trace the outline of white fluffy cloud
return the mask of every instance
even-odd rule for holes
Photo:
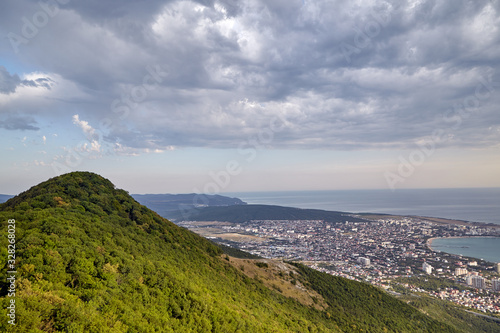
[[[95,129],[91,127],[87,121],[80,120],[79,116],[77,113],[75,116],[74,114],[72,118],[73,120],[73,124],[74,124],[81,128],[84,134],[88,137],[92,138],[95,134]]]

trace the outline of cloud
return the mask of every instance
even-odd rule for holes
[[[79,119],[79,115],[78,114],[74,114],[72,120],[73,118],[73,123],[82,129],[84,134],[88,137],[93,137],[95,134],[95,129],[90,126],[88,122]]]
[[[500,126],[496,106],[500,101],[499,86],[500,32],[500,3],[490,1],[376,1],[363,3],[344,1],[227,0],[223,1],[151,1],[146,4],[129,1],[103,1],[70,2],[20,50],[19,60],[41,70],[40,75],[22,79],[0,66],[0,94],[20,95],[15,99],[0,99],[0,106],[20,119],[42,111],[47,120],[68,117],[68,108],[74,111],[72,120],[90,140],[86,149],[91,150],[97,131],[105,133],[100,149],[119,142],[120,148],[109,148],[116,152],[142,152],[171,147],[203,147],[234,148],[263,136],[276,119],[284,119],[284,125],[262,146],[280,148],[363,149],[398,149],[412,147],[438,129],[445,129],[453,138],[441,144],[456,147],[484,147],[497,145],[496,138],[487,128]],[[0,14],[5,23],[4,32],[13,31],[20,34],[20,18],[39,9],[29,2],[19,1]],[[478,102],[474,112],[457,113],[457,106],[468,102]],[[486,98],[474,100],[477,88],[486,79],[494,90],[480,88]],[[168,69],[168,74],[155,79],[148,69],[158,67]],[[347,58],[343,45],[351,47]],[[24,122],[36,130],[40,125]],[[120,110],[112,103],[120,100]],[[28,89],[36,86],[37,95]],[[1,45],[0,50],[13,53]]]
[[[1,66],[0,67],[0,93],[10,93],[15,92],[15,91],[17,87],[21,82],[20,78],[16,75],[11,76],[9,72],[7,71],[5,67]]]
[[[81,146],[76,149],[80,151],[80,152],[91,153],[95,152],[97,153],[101,152],[101,144],[96,140],[92,140],[91,142],[87,143],[85,143]]]
[[[47,89],[51,89],[51,84],[52,80],[49,78],[38,78],[35,80],[21,80],[17,74],[11,75],[4,66],[0,66],[0,93],[7,94],[14,93],[19,86],[38,87],[42,87]]]
[[[36,160],[32,163],[36,166],[50,166],[50,164],[45,163],[47,162],[41,161]]]
[[[25,116],[21,117],[17,116],[10,116],[4,120],[0,120],[0,128],[2,128],[8,130],[21,130],[23,131],[28,130],[35,131],[41,129],[37,126],[37,121],[31,117],[27,117]]]
[[[74,124],[81,128],[86,137],[87,141],[79,145],[79,146],[73,149],[80,152],[89,154],[98,153],[102,153],[102,138],[97,134],[95,129],[91,126],[90,126],[88,122],[80,119],[78,114],[73,115],[73,124]],[[94,156],[90,155],[86,156],[89,158],[96,158],[102,156],[99,154]]]
[[[42,87],[50,90],[52,85],[53,80],[52,80],[49,78],[38,78],[35,80],[23,80],[21,83],[21,85],[25,86],[34,87]]]
[[[115,144],[113,148],[113,153],[117,155],[124,156],[138,156],[142,154],[149,154],[153,153],[158,154],[162,153],[166,151],[170,151],[175,150],[175,147],[171,146],[164,147],[164,149],[160,149],[156,148],[157,149],[141,148],[134,148],[126,146],[123,145],[117,142]]]

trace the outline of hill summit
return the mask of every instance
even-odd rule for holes
[[[118,189],[108,180],[96,174],[85,172],[73,172],[43,182],[0,205],[0,214],[3,231],[15,225],[15,238],[3,237],[0,242],[2,269],[0,276],[1,331],[8,332],[283,332],[454,332],[454,328],[431,319],[414,308],[369,285],[327,275],[297,264],[289,265],[279,274],[281,281],[292,281],[295,288],[310,289],[315,304],[307,305],[293,297],[288,297],[262,279],[264,275],[252,269],[255,279],[241,271],[255,266],[264,271],[270,269],[262,263],[251,266],[251,260],[238,268],[215,244],[187,230],[177,226],[138,203],[123,190]],[[9,239],[15,239],[15,262],[9,256]],[[16,269],[14,292],[12,296],[11,272],[12,268]],[[15,310],[10,309],[13,300]]]

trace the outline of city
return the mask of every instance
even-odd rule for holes
[[[397,295],[403,292],[424,293],[437,298],[448,300],[458,305],[490,314],[500,314],[500,264],[493,264],[485,261],[431,250],[429,245],[433,238],[446,237],[489,236],[500,236],[500,230],[493,226],[488,227],[465,223],[460,224],[438,223],[432,219],[413,217],[374,216],[365,222],[348,222],[332,224],[319,220],[253,220],[246,223],[237,224],[225,222],[201,222],[185,221],[178,224],[219,243],[238,248],[242,250],[265,258],[292,261],[299,261],[313,268],[330,274],[373,284]],[[358,218],[368,218],[365,216],[351,215]]]

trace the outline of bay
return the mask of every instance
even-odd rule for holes
[[[437,238],[432,241],[431,247],[434,251],[438,251],[480,259],[483,259],[490,262],[500,262],[500,238],[496,237],[466,237],[462,238]]]

